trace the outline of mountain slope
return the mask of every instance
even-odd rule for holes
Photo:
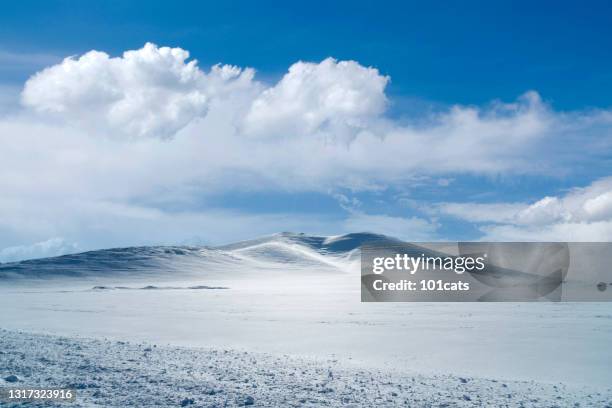
[[[397,240],[381,235],[360,233],[330,237],[312,236],[302,234],[283,233],[251,240],[217,247],[162,246],[117,248],[93,251],[56,257],[0,264],[0,280],[23,278],[37,279],[59,277],[100,277],[154,275],[163,275],[174,278],[180,278],[194,275],[219,277],[228,274],[237,275],[253,270],[278,270],[309,269],[314,271],[322,269],[346,270],[358,260],[360,246],[369,242],[397,242]]]

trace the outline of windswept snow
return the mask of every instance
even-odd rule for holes
[[[147,279],[167,280],[230,279],[253,278],[259,275],[279,271],[305,271],[309,274],[346,272],[350,270],[358,270],[359,248],[366,241],[388,239],[382,236],[371,234],[348,234],[341,240],[330,242],[324,237],[312,237],[299,234],[284,233],[258,239],[215,248],[205,247],[138,247],[109,249],[5,264],[0,264],[0,283],[17,284],[21,281],[28,285],[61,278],[73,278],[62,283],[71,284],[99,279],[104,280],[126,279],[130,280]]]
[[[381,304],[360,302],[359,248],[365,241],[397,241],[380,235],[356,234],[334,237],[318,237],[285,233],[221,247],[150,247],[113,249],[39,260],[0,265],[0,329],[5,354],[0,354],[0,378],[15,374],[27,384],[53,385],[84,383],[82,406],[140,406],[151,397],[151,406],[190,406],[234,406],[251,396],[255,406],[301,405],[408,406],[550,406],[604,406],[609,403],[612,380],[612,303],[489,303],[469,304],[425,303]],[[147,351],[133,342],[168,344]],[[208,388],[224,390],[218,395],[204,393]],[[333,382],[324,380],[330,367],[334,376]],[[64,338],[26,333],[36,333],[69,336]]]

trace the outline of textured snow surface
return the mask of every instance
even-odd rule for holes
[[[73,385],[80,389],[79,406],[233,406],[252,401],[255,406],[367,406],[451,407],[455,406],[602,407],[610,404],[612,373],[612,303],[360,303],[359,245],[373,241],[397,242],[376,234],[352,234],[327,238],[285,233],[215,248],[197,247],[149,247],[113,249],[0,265],[0,382],[14,374],[21,379],[20,385],[57,386]]]
[[[612,407],[612,390],[539,383],[443,375],[429,376],[359,368],[341,363],[333,359],[308,359],[224,349],[179,348],[151,344],[121,342],[99,339],[73,338],[0,330],[0,378],[15,375],[19,378],[18,387],[66,387],[78,389],[76,403],[63,405],[74,407],[174,407],[231,407],[244,405],[281,407],[300,406],[365,407],[382,406],[436,407]],[[62,406],[57,403],[45,406]]]

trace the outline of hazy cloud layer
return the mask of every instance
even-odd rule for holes
[[[10,262],[25,259],[32,259],[57,256],[78,251],[79,249],[78,245],[67,242],[61,238],[52,238],[45,241],[35,243],[31,245],[24,245],[8,247],[0,250],[0,262]]]
[[[238,214],[207,207],[207,197],[237,191],[287,192],[374,191],[404,187],[422,175],[449,181],[466,174],[511,176],[527,174],[558,177],[580,168],[605,169],[612,151],[612,112],[601,110],[556,113],[533,90],[508,103],[497,101],[485,106],[454,106],[426,117],[395,119],[385,112],[391,102],[384,92],[391,79],[376,69],[351,61],[296,62],[275,84],[257,82],[254,69],[220,65],[204,71],[183,49],[147,45],[114,58],[98,50],[66,59],[39,72],[27,81],[21,94],[23,109],[0,115],[0,247],[30,245],[60,236],[85,248],[121,241],[122,245],[162,239],[149,225],[166,226],[168,240],[200,235],[204,229],[234,239],[221,231],[235,219],[251,219],[252,214]],[[438,211],[481,224],[487,237],[542,233],[541,237],[553,236],[561,226],[576,224],[604,235],[611,218],[609,184],[604,184],[578,207],[571,194],[529,205],[521,203],[492,206],[445,204]],[[417,239],[435,237],[438,225],[431,214],[418,218],[361,212],[348,212],[345,219],[325,224],[299,214],[278,214],[271,220],[252,221],[233,238],[267,232],[256,226],[260,222],[281,230],[303,227],[333,233],[345,230],[368,230]]]

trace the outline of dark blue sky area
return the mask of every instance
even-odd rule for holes
[[[483,104],[493,99],[512,100],[526,90],[535,89],[557,109],[576,109],[612,106],[612,2],[489,2],[403,2],[309,1],[290,5],[285,2],[205,2],[199,1],[163,2],[149,1],[33,1],[3,2],[0,13],[0,51],[7,53],[41,53],[62,56],[98,49],[117,54],[127,49],[139,48],[147,41],[186,48],[205,66],[219,62],[255,67],[263,78],[276,79],[296,60],[320,60],[328,56],[344,59],[354,59],[366,65],[373,65],[393,78],[388,92],[400,105],[405,98],[436,103]],[[27,67],[22,62],[18,68],[3,67],[3,81],[21,82],[39,67]]]

